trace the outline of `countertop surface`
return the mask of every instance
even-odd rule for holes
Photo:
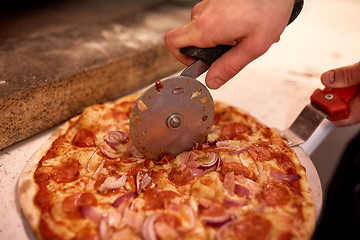
[[[284,129],[290,125],[305,105],[309,103],[309,98],[314,89],[322,87],[319,78],[321,73],[329,69],[352,64],[359,61],[360,46],[359,42],[360,36],[358,25],[360,21],[360,0],[312,0],[305,2],[305,7],[297,20],[287,27],[279,42],[273,45],[267,53],[249,65],[233,79],[219,90],[211,91],[215,100],[223,101],[241,108],[248,112],[269,126]],[[0,204],[2,208],[0,215],[0,239],[26,239],[27,237],[16,200],[16,184],[22,170],[31,156],[50,135],[53,130],[52,129],[2,150],[0,154]],[[311,154],[332,129],[332,125],[325,121],[309,142],[302,146],[307,153]],[[204,75],[199,79],[203,81]]]

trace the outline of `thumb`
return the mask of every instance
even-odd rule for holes
[[[321,82],[327,87],[334,88],[341,88],[353,86],[360,85],[360,61],[359,63],[331,70],[328,71],[322,74],[321,78]]]

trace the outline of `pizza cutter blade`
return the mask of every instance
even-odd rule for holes
[[[158,81],[147,89],[139,98],[134,105],[130,118],[130,137],[138,151],[148,158],[156,160],[168,154],[176,155],[184,151],[191,149],[195,144],[204,142],[211,130],[214,118],[214,103],[211,95],[207,88],[200,82],[195,79],[206,71],[213,61],[214,61],[230,48],[227,46],[218,46],[210,49],[201,49],[193,47],[183,48],[181,51],[187,55],[198,59],[181,73],[180,76],[169,77]]]

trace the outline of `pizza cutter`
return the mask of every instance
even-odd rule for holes
[[[193,64],[188,67],[178,76],[169,77],[158,81],[147,89],[139,98],[134,105],[130,118],[130,137],[138,151],[148,158],[156,160],[168,154],[176,155],[182,152],[190,149],[197,143],[205,142],[208,135],[212,127],[214,116],[214,103],[211,95],[207,88],[200,82],[195,79],[206,71],[212,63],[224,53],[232,47],[222,45],[217,47],[203,49],[194,47],[188,47],[181,49],[181,53],[198,59]]]

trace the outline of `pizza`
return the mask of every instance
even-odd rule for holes
[[[244,111],[220,102],[215,102],[215,117],[212,129],[205,143],[197,144],[190,150],[176,156],[166,155],[156,162],[141,155],[134,146],[129,136],[129,117],[139,94],[134,94],[115,101],[88,107],[79,115],[69,120],[58,128],[44,145],[30,159],[19,180],[18,189],[19,202],[26,221],[38,239],[143,239],[147,240],[164,239],[260,239],[311,239],[315,223],[315,211],[312,193],[306,175],[305,168],[301,165],[297,156],[287,143],[275,130],[268,127]]]

